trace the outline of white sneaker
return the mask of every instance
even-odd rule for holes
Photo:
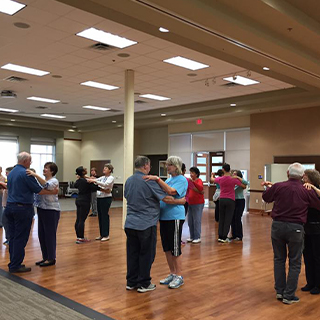
[[[101,240],[102,238],[103,237],[99,236],[94,239],[96,240]]]
[[[189,238],[185,241],[189,242],[193,242],[193,239],[191,238]]]
[[[108,241],[110,239],[109,236],[107,237],[103,237],[101,238],[101,242]]]
[[[193,239],[192,243],[197,244],[197,243],[201,243],[201,239],[199,238],[194,240]]]
[[[175,278],[170,282],[168,287],[171,289],[175,289],[178,288],[184,284],[184,281],[182,276],[175,276]]]
[[[171,281],[173,281],[175,277],[175,276],[176,275],[170,274],[164,279],[160,280],[160,284],[165,285],[169,285]]]
[[[143,287],[138,288],[137,291],[141,293],[146,293],[144,292],[152,291],[156,289],[156,285],[151,283],[150,284],[147,288]]]

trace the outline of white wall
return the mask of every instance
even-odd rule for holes
[[[137,141],[134,142],[138,144],[136,149],[136,153],[140,155],[147,155],[168,154],[168,127],[160,127],[162,128],[142,129],[136,130],[135,134],[137,134]]]
[[[123,128],[110,130],[90,132],[82,134],[81,155],[81,165],[88,168],[90,167],[90,160],[111,160],[111,162],[114,167],[114,175],[116,183],[123,183],[123,159],[124,149],[123,132]]]
[[[75,181],[76,178],[75,173],[75,169],[79,166],[81,165],[81,140],[69,140],[65,138],[63,144],[64,142],[63,149],[64,160],[63,163],[63,181],[66,182],[71,181]]]

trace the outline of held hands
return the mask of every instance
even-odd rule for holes
[[[261,181],[261,186],[271,187],[273,184],[272,182],[268,181],[263,181],[262,183]]]
[[[87,182],[89,183],[93,183],[97,180],[94,178],[86,178]]]
[[[308,183],[304,183],[304,185],[303,186],[308,190],[314,189],[314,186],[312,184]]]

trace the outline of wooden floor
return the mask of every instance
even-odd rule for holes
[[[57,265],[49,268],[41,268],[34,266],[34,262],[41,258],[37,235],[37,223],[34,224],[26,250],[25,264],[32,267],[32,271],[22,277],[54,291],[115,319],[233,319],[242,320],[260,319],[267,320],[320,319],[320,296],[313,296],[298,290],[297,294],[301,299],[300,303],[289,306],[276,301],[273,286],[273,274],[272,251],[270,240],[270,217],[251,214],[244,216],[244,229],[245,235],[243,243],[217,244],[217,226],[214,221],[212,209],[205,209],[203,217],[202,243],[198,245],[186,244],[183,249],[183,275],[185,279],[185,285],[175,290],[159,285],[159,280],[169,274],[165,259],[158,240],[157,255],[152,270],[153,282],[158,285],[155,291],[143,294],[125,290],[126,261],[125,244],[126,237],[121,227],[121,208],[111,209],[111,241],[103,243],[96,241],[79,245],[75,244],[75,235],[73,227],[75,219],[75,212],[62,212],[58,233]],[[98,234],[97,217],[89,217],[86,226],[86,235],[93,240]],[[7,270],[8,250],[4,245],[0,247],[0,268]],[[304,270],[300,275],[299,288],[305,284]],[[186,225],[183,234],[185,240],[188,235],[188,230]]]

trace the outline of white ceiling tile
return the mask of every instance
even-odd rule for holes
[[[66,17],[61,17],[56,20],[48,24],[47,26],[52,28],[60,30],[64,32],[66,32],[70,35],[73,34],[75,35],[77,33],[82,31],[88,27],[85,24],[65,18]]]
[[[39,9],[53,13],[60,16],[64,15],[73,10],[74,10],[74,8],[63,3],[51,0],[32,0],[31,3],[31,5],[38,8]],[[23,3],[26,3],[26,0],[23,0]]]
[[[116,35],[120,35],[120,34],[125,32],[132,29],[130,29],[130,28],[112,21],[104,19],[104,20],[94,25],[94,27],[100,30],[111,33]]]
[[[160,60],[153,59],[149,57],[143,56],[139,56],[137,57],[129,60],[137,64],[142,65],[148,65],[159,61]]]
[[[156,51],[157,49],[153,47],[138,43],[138,44],[131,46],[127,48],[126,47],[126,51],[130,53],[131,52],[136,53],[140,55],[143,55]]]
[[[27,20],[31,22],[35,22],[38,24],[45,25],[59,18],[59,16],[55,14],[48,11],[39,9],[30,5],[32,6],[28,6],[24,9],[19,12],[19,18],[22,18]]]
[[[65,15],[65,18],[80,22],[80,23],[84,23],[88,26],[92,26],[101,22],[105,19],[98,16],[92,14],[78,9],[75,9]]]
[[[102,53],[99,52],[95,50],[91,49],[80,49],[72,53],[75,55],[89,60],[98,58],[102,56]]]

